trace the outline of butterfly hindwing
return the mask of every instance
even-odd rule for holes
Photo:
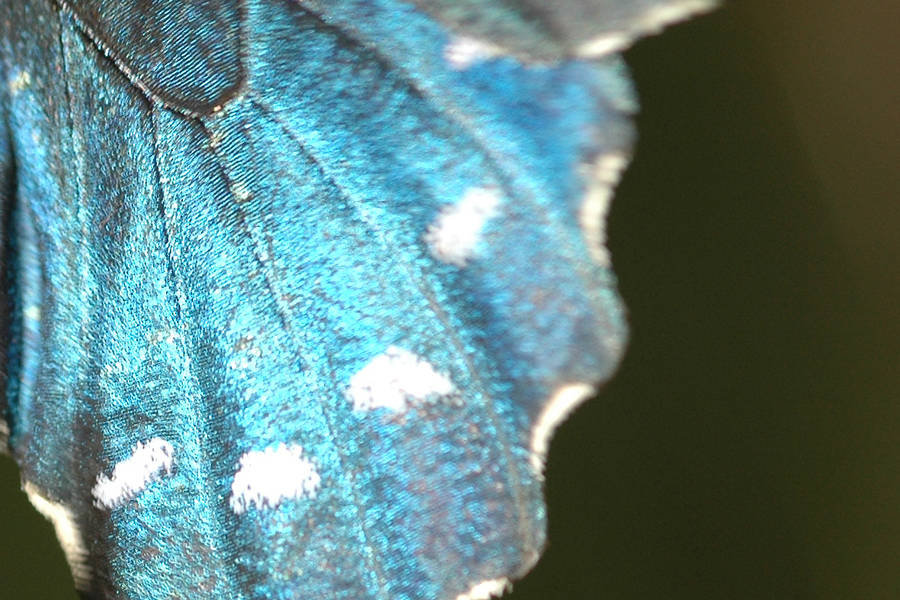
[[[18,326],[10,410],[11,444],[33,503],[55,523],[80,590],[91,598],[223,598],[472,599],[498,592],[532,567],[543,547],[546,527],[541,487],[545,447],[555,424],[616,367],[626,327],[603,242],[604,205],[630,150],[634,100],[618,59],[530,61],[460,40],[459,24],[443,3],[420,3],[428,12],[394,0],[320,2],[271,0],[199,5],[195,14],[173,2],[51,2],[3,3],[3,61],[17,193],[14,215]],[[495,34],[493,3],[466,3],[476,17],[460,21]]]

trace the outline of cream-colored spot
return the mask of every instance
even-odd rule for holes
[[[447,376],[436,371],[429,362],[414,354],[401,348],[391,346],[382,354],[375,357],[351,378],[344,395],[353,405],[354,411],[367,411],[379,408],[387,408],[396,412],[403,412],[409,407],[454,396],[456,392],[456,388]]]
[[[25,319],[36,321],[40,321],[41,317],[41,307],[37,305],[30,305],[23,310],[23,315]]]
[[[538,476],[542,476],[550,440],[557,426],[579,405],[594,393],[594,386],[587,384],[571,384],[563,387],[556,392],[538,418],[532,429],[530,447],[531,453],[530,457],[533,469]]]
[[[483,581],[475,585],[466,593],[458,595],[456,600],[488,600],[492,598],[498,597],[511,590],[512,586],[507,578],[500,578],[496,579]]]
[[[13,96],[26,89],[31,85],[31,78],[29,72],[25,71],[19,71],[15,76],[9,80],[9,89]]]
[[[133,499],[151,483],[160,481],[164,475],[171,475],[174,463],[174,449],[170,443],[160,438],[153,438],[145,443],[139,441],[128,458],[116,464],[110,477],[102,473],[98,476],[96,485],[92,489],[96,507],[104,509],[114,509]]]
[[[454,70],[463,70],[467,69],[477,62],[482,62],[501,55],[505,52],[500,47],[471,37],[460,36],[451,40],[444,48],[444,58]]]
[[[72,510],[60,503],[53,502],[44,497],[31,482],[25,482],[24,490],[35,509],[52,523],[59,541],[71,570],[76,588],[80,590],[88,590],[91,574],[87,561],[88,553],[80,529],[75,519]]]
[[[243,182],[235,182],[232,188],[233,193],[238,203],[242,203],[246,202],[250,199],[252,195],[250,191]]]
[[[496,190],[485,188],[470,188],[456,204],[448,205],[443,208],[434,221],[428,228],[424,238],[432,255],[443,262],[462,267],[476,255],[478,245],[481,241],[484,228],[489,220],[497,216],[500,199]]]
[[[588,190],[579,212],[579,221],[587,245],[595,262],[602,266],[609,266],[610,260],[606,244],[606,218],[613,195],[615,186],[619,183],[623,172],[629,161],[623,153],[613,152],[600,157],[592,167],[591,172],[587,174],[588,184]]]
[[[260,509],[277,507],[285,500],[295,498],[314,498],[320,485],[321,480],[314,464],[304,456],[303,448],[297,444],[286,445],[282,443],[275,448],[271,448],[261,451],[249,451],[240,458],[239,465],[232,484],[229,504],[234,514],[241,514],[253,507]]]

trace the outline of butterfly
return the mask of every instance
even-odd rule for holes
[[[3,304],[11,318],[2,440],[20,465],[25,490],[35,507],[53,522],[79,590],[85,598],[306,598],[479,600],[499,595],[534,565],[546,540],[542,466],[555,425],[616,369],[627,329],[604,241],[603,216],[630,152],[636,103],[618,53],[637,37],[712,6],[709,0],[562,0],[552,3],[488,0],[224,0],[220,2],[157,0],[32,0],[2,3],[0,46],[5,260],[12,283]]]

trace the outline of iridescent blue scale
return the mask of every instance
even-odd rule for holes
[[[25,488],[36,507],[54,523],[82,595],[97,599],[220,599],[477,600],[497,595],[534,565],[544,544],[543,463],[549,438],[561,419],[613,372],[621,356],[626,328],[604,244],[604,208],[630,152],[635,101],[618,52],[637,36],[712,5],[708,0],[414,0],[227,0],[216,2],[61,0],[1,2],[3,216],[10,241],[5,264],[12,280],[8,396],[3,402],[9,449],[21,466]]]

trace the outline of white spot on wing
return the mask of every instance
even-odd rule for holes
[[[454,70],[464,70],[472,66],[473,64],[487,60],[503,54],[502,48],[487,42],[473,38],[464,36],[460,36],[451,40],[444,48],[444,58]]]
[[[41,321],[41,307],[37,305],[31,305],[24,308],[23,313],[23,317],[30,320],[35,321]]]
[[[489,220],[497,215],[497,209],[500,201],[496,190],[484,188],[470,188],[456,204],[445,206],[428,229],[424,238],[432,255],[443,262],[462,267],[475,256],[485,226]]]
[[[366,411],[378,408],[387,408],[399,412],[405,411],[410,403],[414,405],[456,395],[455,387],[448,377],[436,371],[430,363],[418,356],[401,348],[391,346],[382,354],[375,357],[351,378],[345,396],[353,405],[355,411]]]
[[[10,91],[13,96],[26,89],[31,85],[31,78],[28,71],[19,71],[14,77],[10,79],[8,83]]]
[[[492,580],[486,580],[475,585],[466,593],[458,595],[456,600],[488,600],[503,595],[505,592],[510,591],[512,586],[507,578],[500,578]]]
[[[555,429],[575,408],[594,393],[594,387],[588,384],[571,384],[563,387],[556,392],[540,415],[532,429],[530,448],[532,466],[536,474],[542,475],[549,443]]]
[[[620,31],[607,32],[596,38],[587,42],[577,49],[576,54],[582,57],[591,58],[596,58],[628,48],[635,39],[658,33],[667,26],[686,19],[694,14],[709,11],[717,5],[717,0],[674,0],[663,5],[657,5],[649,8],[635,20]]]
[[[314,498],[319,487],[321,479],[313,463],[304,456],[303,448],[297,444],[286,445],[282,443],[275,448],[271,448],[261,451],[249,451],[242,456],[231,487],[232,493],[228,503],[235,514],[242,514],[254,506],[258,509],[278,507],[284,500],[295,498]]]
[[[144,443],[138,441],[130,457],[116,464],[110,477],[101,473],[92,491],[97,508],[114,509],[133,499],[152,482],[160,481],[163,475],[169,475],[173,467],[174,450],[170,443],[160,438],[153,438]]]
[[[579,220],[584,237],[592,256],[596,263],[602,266],[609,266],[610,260],[606,246],[606,232],[605,228],[606,218],[615,187],[621,178],[622,173],[628,164],[628,159],[623,153],[613,152],[601,156],[597,161],[588,177],[588,191],[580,209]]]
[[[71,570],[76,588],[80,590],[88,590],[90,577],[90,569],[87,562],[88,553],[81,533],[72,511],[65,505],[48,500],[29,482],[25,482],[24,490],[35,509],[52,523]]]

